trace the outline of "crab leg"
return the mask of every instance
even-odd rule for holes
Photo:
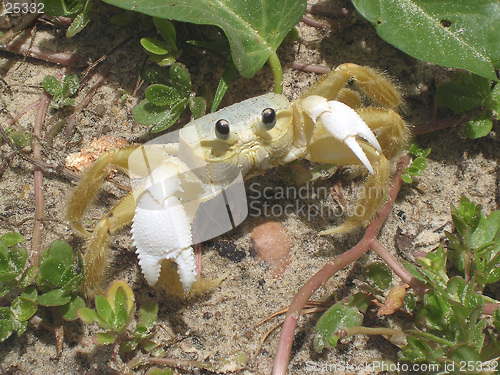
[[[313,95],[302,100],[302,108],[314,122],[321,121],[322,125],[328,130],[330,134],[348,146],[368,170],[372,174],[374,174],[374,170],[369,161],[366,155],[356,140],[355,136],[361,136],[379,152],[382,153],[380,145],[377,139],[366,123],[362,119],[354,110],[345,104],[337,101],[328,101],[324,97]]]
[[[134,214],[135,204],[135,199],[133,195],[129,194],[116,206],[112,209],[110,213],[101,219],[96,226],[86,243],[86,252],[84,257],[85,269],[84,281],[82,287],[84,295],[88,297],[102,292],[100,288],[101,281],[105,270],[108,266],[110,249],[109,248],[110,234],[131,221]]]
[[[401,95],[391,82],[382,74],[378,73],[374,70],[367,67],[363,67],[352,63],[346,63],[339,66],[310,88],[307,92],[302,95],[302,99],[313,95],[320,95],[330,100],[337,99],[340,92],[348,81],[352,79],[354,84],[371,98],[378,102],[383,106],[392,109],[397,108],[401,103]]]

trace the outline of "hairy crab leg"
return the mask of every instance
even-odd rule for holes
[[[135,209],[135,198],[132,193],[129,194],[104,217],[98,222],[89,238],[86,242],[86,252],[84,258],[85,270],[84,281],[82,285],[84,295],[88,297],[101,292],[101,283],[105,269],[109,266],[110,250],[109,246],[110,238],[110,234],[131,221],[134,215]]]
[[[346,84],[352,79],[354,83],[361,91],[365,92],[368,96],[384,106],[391,109],[397,108],[401,103],[401,96],[399,92],[388,78],[372,69],[367,67],[363,67],[356,64],[348,63],[339,66],[310,88],[301,98],[305,98],[312,95],[318,95],[324,97],[329,100],[336,100],[339,94]]]

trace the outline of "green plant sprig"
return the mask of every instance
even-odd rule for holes
[[[315,330],[315,350],[320,351],[327,347],[334,348],[340,338],[356,334],[380,334],[390,338],[392,343],[401,349],[398,355],[401,360],[413,363],[449,364],[457,369],[460,363],[474,363],[474,369],[468,369],[469,373],[479,373],[483,371],[494,370],[492,361],[500,356],[500,345],[498,328],[500,328],[500,307],[493,312],[493,328],[488,329],[489,340],[486,339],[487,320],[482,315],[486,304],[500,305],[499,301],[483,294],[485,285],[500,281],[500,211],[495,211],[486,218],[482,213],[480,207],[463,196],[458,207],[451,207],[453,221],[457,234],[446,233],[449,243],[447,247],[442,245],[425,256],[417,259],[418,265],[403,261],[406,268],[414,277],[428,286],[428,291],[420,298],[411,293],[398,293],[391,301],[391,292],[384,300],[384,296],[391,284],[392,277],[389,270],[382,263],[376,263],[366,266],[364,273],[367,292],[357,294],[356,302],[338,302],[327,310],[317,323]],[[401,308],[414,315],[413,327],[405,330],[362,327],[362,312],[366,310],[363,298],[375,297],[383,302],[385,307],[389,307],[391,314]],[[477,367],[480,362],[482,368]]]
[[[59,109],[74,104],[74,99],[70,98],[78,91],[79,85],[79,80],[75,74],[69,74],[64,77],[62,85],[55,76],[49,75],[44,77],[42,83],[44,90],[52,96],[51,107],[55,109]]]
[[[188,105],[194,118],[199,118],[205,113],[206,103],[202,97],[197,97],[192,94],[191,82],[191,78],[189,73],[185,66],[180,63],[175,63],[168,69],[168,75],[162,68],[151,68],[146,71],[145,79],[152,84],[146,89],[145,95],[145,99],[133,108],[132,114],[137,122],[144,125],[153,125],[151,132],[156,133],[165,130],[174,124],[179,118]]]
[[[154,333],[158,310],[158,305],[153,301],[148,301],[139,308],[139,320],[133,325],[136,310],[134,294],[129,285],[123,280],[117,280],[112,283],[108,289],[105,296],[101,295],[96,296],[95,303],[95,310],[83,307],[78,310],[77,314],[81,321],[87,324],[97,323],[104,331],[96,333],[93,337],[94,343],[98,345],[113,345],[112,366],[116,369],[127,373],[131,370],[122,360],[119,353],[128,353],[138,349],[153,356],[164,356],[164,350],[151,339]],[[141,360],[135,360],[135,365],[143,364]]]
[[[461,73],[456,73],[451,82],[445,82],[438,87],[436,95],[440,106],[448,108],[457,113],[473,110],[479,111],[467,124],[465,130],[466,136],[471,139],[475,139],[487,136],[491,132],[494,122],[500,120],[500,85],[496,84],[492,87],[490,79],[473,74]]]
[[[0,342],[11,336],[14,331],[19,335],[26,331],[28,320],[36,313],[40,306],[45,307],[59,307],[61,316],[65,320],[76,320],[76,309],[84,306],[84,301],[76,292],[83,279],[82,262],[80,257],[78,263],[74,265],[73,250],[69,245],[61,241],[54,241],[47,250],[42,253],[39,267],[35,265],[27,267],[27,250],[18,246],[25,239],[19,234],[12,231],[3,235],[0,239],[0,294],[4,307],[0,307]]]
[[[402,176],[402,180],[410,185],[413,181],[413,177],[421,176],[427,167],[427,162],[426,157],[430,154],[431,150],[430,148],[423,149],[419,148],[417,144],[412,144],[409,150],[410,153],[414,158],[411,165],[405,168]]]

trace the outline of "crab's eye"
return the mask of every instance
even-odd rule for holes
[[[220,119],[216,122],[215,127],[215,133],[218,139],[225,140],[229,137],[230,129],[228,121],[224,119]]]
[[[262,111],[262,122],[266,130],[270,130],[275,126],[276,122],[276,113],[274,109],[270,108],[267,108]]]

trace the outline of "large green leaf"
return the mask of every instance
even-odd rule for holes
[[[257,0],[136,0],[105,0],[105,2],[122,8],[162,18],[197,24],[215,25],[222,28],[229,40],[231,48],[233,60],[241,75],[246,78],[250,78],[261,68],[272,53],[274,53],[292,27],[298,23],[305,12],[306,0],[277,0],[273,1]]]
[[[453,0],[447,1],[425,0],[352,0],[357,10],[370,22],[374,25],[380,37],[391,44],[412,56],[444,66],[465,69],[487,78],[496,80],[494,65],[500,67],[500,2],[496,0]]]

